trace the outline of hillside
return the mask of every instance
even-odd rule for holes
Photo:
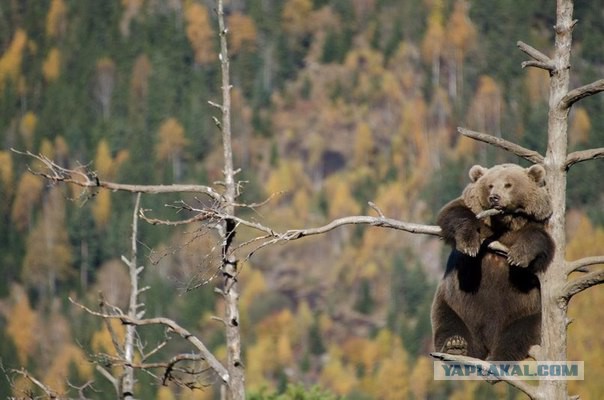
[[[545,148],[548,86],[545,71],[520,68],[524,55],[515,47],[518,39],[545,49],[551,48],[555,3],[551,0],[518,1],[454,0],[226,0],[230,42],[235,163],[244,184],[241,202],[254,203],[273,197],[268,205],[242,214],[277,230],[316,226],[345,215],[374,214],[367,201],[375,202],[387,217],[431,224],[440,207],[461,192],[470,166],[523,161],[458,135],[458,126],[495,135],[543,152]],[[59,391],[94,378],[96,389],[110,393],[112,388],[87,361],[96,353],[111,352],[111,340],[104,324],[74,308],[68,295],[94,306],[100,289],[111,304],[124,305],[128,299],[128,275],[119,257],[129,252],[130,223],[134,200],[130,194],[108,192],[88,193],[71,186],[53,186],[26,171],[33,160],[11,152],[10,148],[44,154],[63,166],[87,165],[105,180],[133,183],[213,183],[222,179],[222,147],[209,102],[221,97],[213,0],[8,1],[0,3],[0,359],[5,368],[24,367]],[[413,399],[483,398],[489,395],[516,397],[506,386],[436,384],[432,379],[429,311],[435,286],[442,273],[447,250],[438,239],[377,228],[353,227],[259,251],[243,266],[241,308],[247,385],[252,398],[271,398],[270,393],[283,393],[289,384],[318,385],[321,390],[346,399],[398,399],[403,392]],[[210,317],[222,314],[222,304],[212,291],[219,258],[214,234],[199,227],[176,228],[142,225],[140,238],[146,256],[143,283],[152,287],[144,296],[148,316],[167,315],[201,335],[218,355],[224,355],[223,327]],[[600,178],[600,161],[580,164],[569,173],[568,212],[568,259],[598,254],[604,246],[604,182]],[[604,397],[601,356],[604,340],[597,333],[604,320],[604,291],[595,288],[572,301],[570,313],[576,320],[569,329],[570,358],[586,362],[586,380],[570,386],[584,400]],[[572,73],[574,87],[604,76],[604,26],[599,2],[576,2]],[[570,150],[604,146],[604,96],[584,99],[571,113]],[[140,373],[138,398],[219,399],[218,386],[195,392],[152,384],[152,377]],[[162,218],[176,219],[173,209],[163,206],[179,199],[174,196],[144,196],[142,206]],[[12,385],[0,384],[0,398],[26,388],[22,379]],[[156,329],[146,340],[159,343],[164,333]],[[254,233],[243,230],[237,240],[244,243]]]

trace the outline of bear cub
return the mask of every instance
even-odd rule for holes
[[[527,358],[530,346],[540,343],[541,315],[540,283],[537,274],[545,271],[552,259],[555,249],[554,243],[545,228],[552,211],[549,195],[545,186],[545,169],[540,165],[534,165],[526,169],[514,164],[501,164],[488,169],[475,164],[469,171],[470,181],[460,197],[443,206],[437,218],[445,242],[452,246],[444,277],[439,284],[433,302],[431,314],[435,351],[497,361],[517,361]],[[503,245],[508,249],[506,255],[492,249],[494,243]],[[476,216],[487,210],[492,210],[484,215]]]

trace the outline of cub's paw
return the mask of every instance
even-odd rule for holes
[[[454,355],[462,355],[464,356],[468,354],[468,343],[462,336],[456,335],[448,338],[445,342],[441,350],[441,352]]]
[[[529,266],[535,257],[532,251],[529,246],[526,246],[521,243],[517,243],[509,248],[508,252],[507,261],[510,265],[525,268],[529,267]]]

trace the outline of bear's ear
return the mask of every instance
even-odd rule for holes
[[[472,182],[475,182],[481,177],[489,170],[479,165],[473,165],[469,171],[469,176]]]
[[[542,165],[536,164],[526,169],[528,176],[535,182],[540,186],[544,186],[545,184],[545,173],[546,173],[544,168]]]

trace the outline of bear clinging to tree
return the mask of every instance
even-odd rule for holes
[[[551,261],[555,249],[554,242],[546,231],[546,224],[552,212],[549,195],[545,186],[545,169],[538,164],[525,169],[515,164],[501,164],[488,169],[475,164],[469,171],[471,182],[464,190],[462,196],[444,206],[437,218],[444,240],[453,247],[448,260],[445,274],[437,289],[432,307],[432,326],[436,351],[498,361],[515,361],[527,358],[530,346],[540,343],[541,308],[539,279],[536,274],[545,270]],[[492,250],[494,241],[508,248],[507,255]]]

